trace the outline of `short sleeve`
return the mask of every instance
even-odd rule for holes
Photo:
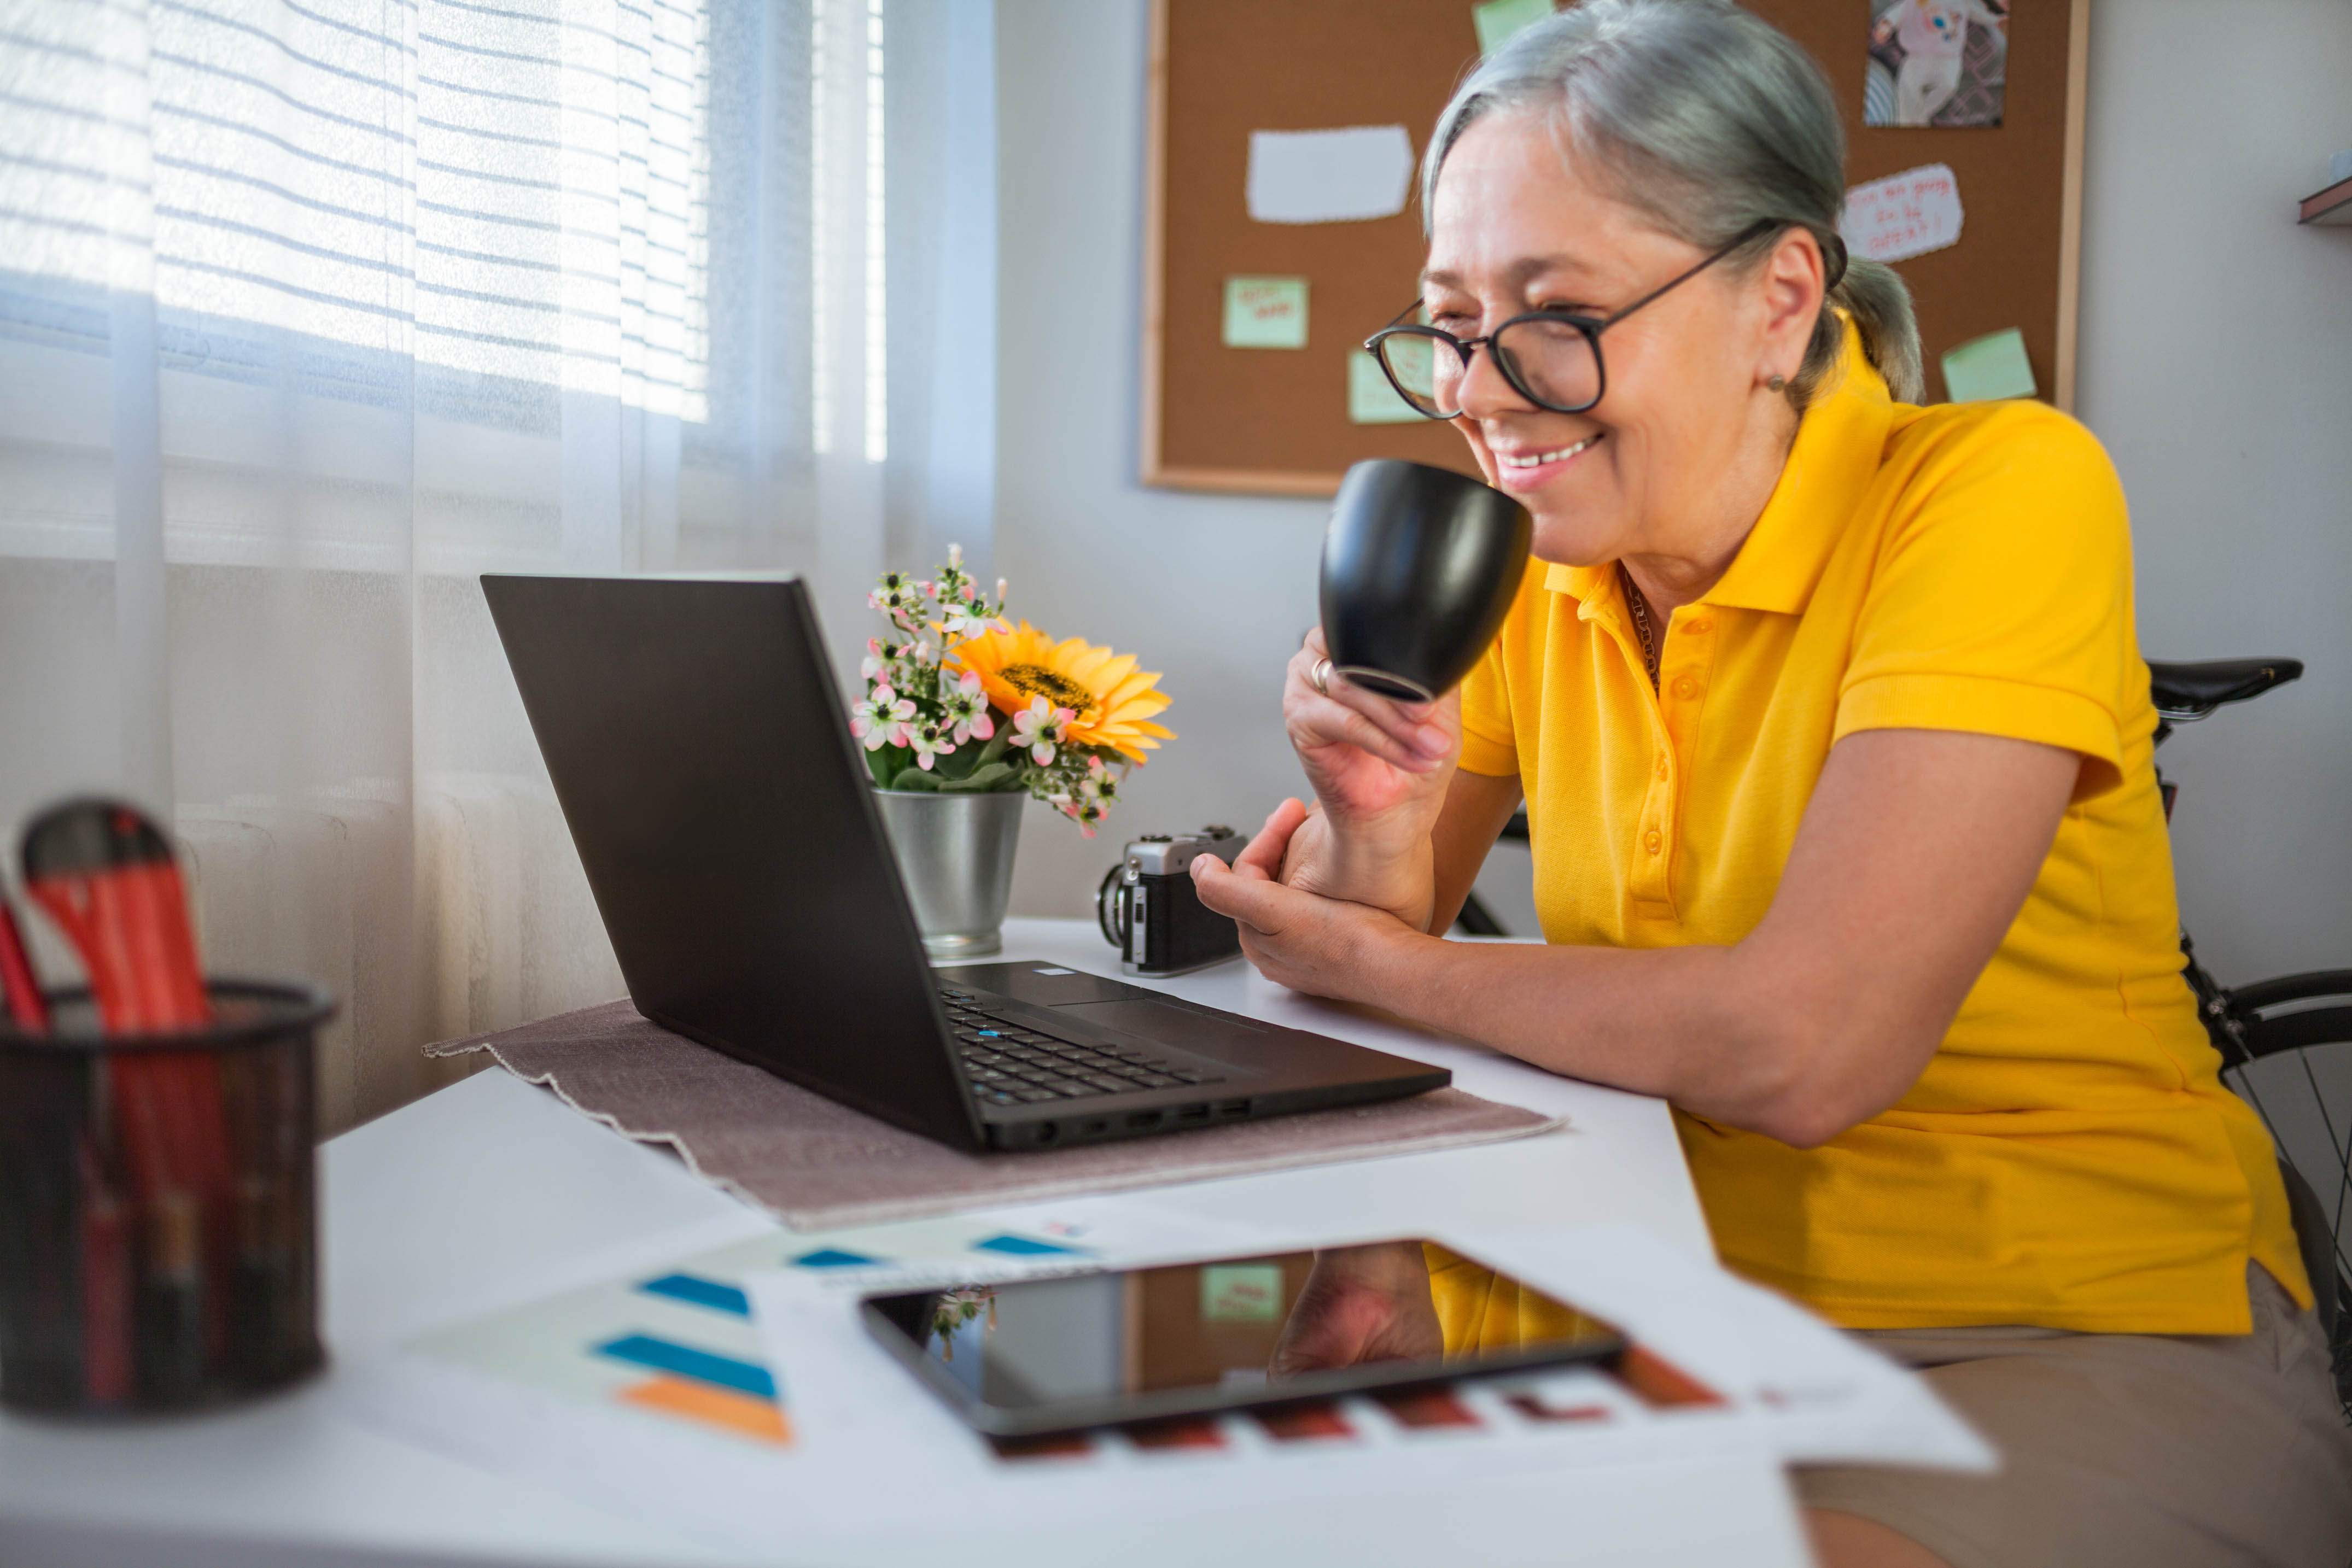
[[[1509,778],[1520,774],[1516,720],[1512,705],[1511,649],[1525,641],[1530,624],[1540,624],[1535,610],[1542,600],[1547,563],[1530,559],[1518,592],[1497,635],[1461,687],[1463,741],[1460,767],[1463,770],[1488,777]]]
[[[1999,735],[2071,749],[2089,759],[2075,790],[2078,801],[2113,788],[2121,779],[2124,716],[2131,706],[2127,685],[2137,671],[2128,522],[2120,485],[2105,453],[2080,424],[2040,405],[2018,403],[1925,439],[1904,497],[1897,502],[1857,622],[1832,738],[1871,728],[1929,728]]]
[[[1489,648],[1463,685],[1461,715],[1463,733],[1460,766],[1464,771],[1498,778],[1515,777],[1519,771],[1503,645],[1501,639]]]

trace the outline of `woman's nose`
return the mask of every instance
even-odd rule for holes
[[[1499,413],[1533,412],[1533,405],[1513,386],[1496,362],[1494,344],[1487,343],[1472,352],[1457,396],[1462,415],[1480,420]]]

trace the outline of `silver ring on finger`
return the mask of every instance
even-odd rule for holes
[[[1318,659],[1310,671],[1309,683],[1319,695],[1328,695],[1328,679],[1333,668],[1332,661],[1327,657]]]

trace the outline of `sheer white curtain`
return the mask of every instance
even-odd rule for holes
[[[621,983],[481,603],[480,571],[799,570],[812,578],[840,659],[857,646],[863,587],[885,562],[924,562],[951,537],[985,559],[993,482],[993,60],[987,0],[0,0],[0,826],[70,791],[123,791],[175,825],[188,854],[210,966],[322,982],[346,1004],[320,1063],[330,1127],[391,1108],[433,1083],[416,1044],[619,995]]]

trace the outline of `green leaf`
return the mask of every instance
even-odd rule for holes
[[[971,774],[961,779],[943,782],[938,787],[945,792],[991,792],[1014,786],[1015,770],[1011,765],[1002,762],[994,762],[975,768]]]
[[[909,766],[901,770],[890,786],[893,789],[903,791],[936,792],[941,788],[941,782],[934,774],[917,766]]]

